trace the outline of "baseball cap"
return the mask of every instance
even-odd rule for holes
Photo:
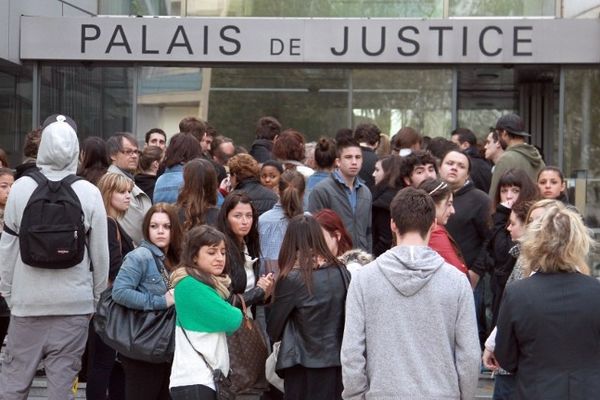
[[[507,114],[500,117],[497,121],[495,129],[498,130],[505,130],[510,133],[519,136],[528,137],[531,135],[525,131],[525,125],[521,117],[516,114]]]

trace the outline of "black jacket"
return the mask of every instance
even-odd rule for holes
[[[378,157],[373,149],[366,147],[361,146],[362,153],[363,159],[361,168],[359,172],[359,176],[365,183],[369,189],[369,190],[373,191],[375,184],[373,174],[375,167],[376,162],[378,161]]]
[[[382,188],[375,188],[373,192],[372,215],[372,231],[373,255],[377,257],[392,247],[392,233],[390,227],[390,204],[398,190],[386,186]]]
[[[494,224],[491,232],[491,236],[486,240],[483,251],[478,255],[482,262],[477,261],[476,265],[473,269],[476,271],[485,271],[489,272],[491,276],[492,302],[492,327],[496,324],[501,299],[508,279],[516,263],[516,259],[508,252],[515,244],[512,240],[510,234],[506,229],[511,211],[510,209],[498,204],[492,218]]]
[[[265,293],[263,289],[257,286],[245,292],[247,284],[247,277],[245,269],[245,257],[234,242],[228,237],[226,237],[226,271],[231,280],[231,295],[228,301],[237,307],[242,308],[242,305],[236,302],[236,294],[241,294],[247,307],[255,310],[254,305],[263,304],[265,300]],[[253,266],[255,281],[258,282],[259,276],[258,262],[255,262]],[[251,255],[251,257],[256,258],[256,255]]]
[[[250,198],[259,215],[259,216],[273,208],[273,206],[277,203],[278,199],[277,195],[273,191],[262,186],[258,180],[254,178],[250,178],[239,182],[235,189],[246,193]]]
[[[468,268],[482,275],[483,271],[477,271],[475,262],[481,251],[485,241],[490,235],[490,230],[488,224],[491,203],[487,194],[474,187],[472,182],[468,181],[461,189],[454,193],[454,202],[455,214],[450,217],[446,225],[446,229],[454,239],[462,253]]]
[[[150,199],[153,199],[153,194],[157,179],[157,175],[152,175],[143,173],[139,173],[134,176],[134,181],[137,186],[141,189],[148,195]]]
[[[345,267],[328,266],[313,270],[312,277],[311,295],[303,281],[301,270],[293,269],[287,276],[277,282],[267,324],[267,331],[273,342],[282,340],[276,367],[278,373],[287,368],[299,365],[309,368],[323,368],[340,366],[340,352],[343,334],[345,317],[345,300],[350,276]]]
[[[538,273],[530,277],[510,284],[506,288],[498,319],[495,354],[500,365],[508,371],[516,374],[516,388],[515,399],[532,400],[566,399],[575,400],[598,399],[600,392],[600,311],[600,283],[594,278],[577,273]]]
[[[272,152],[273,145],[273,141],[265,139],[258,139],[253,142],[250,152],[250,155],[255,158],[256,161],[260,164],[273,159]]]
[[[471,166],[470,179],[473,183],[476,188],[488,193],[490,188],[491,181],[492,175],[491,164],[479,154],[477,148],[471,147],[465,151],[470,158]]]
[[[112,218],[108,217],[107,220],[108,244],[109,248],[109,282],[113,282],[118,273],[125,255],[134,249],[135,247],[132,240],[122,228],[118,222]]]

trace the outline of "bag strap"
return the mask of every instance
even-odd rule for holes
[[[214,374],[214,368],[209,364],[204,355],[195,348],[188,336],[186,331],[183,327],[178,317],[177,321],[186,339],[192,348],[202,359],[212,374]]]
[[[253,329],[253,328],[247,313],[247,307],[244,298],[242,294],[235,294],[233,299],[237,298],[240,300],[242,307],[242,312],[244,321],[244,325],[245,323],[247,329]]]

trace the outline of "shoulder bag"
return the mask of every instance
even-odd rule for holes
[[[125,356],[137,360],[155,363],[172,362],[174,351],[175,307],[170,307],[165,310],[156,310],[148,311],[131,309],[115,302],[112,297],[112,287],[109,287],[101,294],[94,317],[94,327],[97,333],[106,344]]]
[[[265,364],[268,354],[267,346],[259,325],[256,321],[248,317],[246,305],[242,295],[238,294],[234,296],[234,304],[237,297],[241,303],[242,307],[243,321],[241,327],[232,335],[227,338],[231,372],[230,377],[233,391],[238,394],[254,389],[266,389],[268,385],[265,376]]]

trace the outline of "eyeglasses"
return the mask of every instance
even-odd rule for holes
[[[140,152],[138,149],[132,150],[133,149],[129,149],[125,150],[119,150],[119,152],[129,157],[134,156],[139,156]]]

